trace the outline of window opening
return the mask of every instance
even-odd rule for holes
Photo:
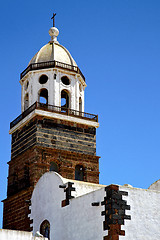
[[[75,180],[83,181],[84,179],[84,169],[82,165],[77,165],[75,168]]]
[[[39,102],[44,104],[48,104],[48,90],[46,89],[41,89],[40,91],[39,98]]]
[[[67,76],[63,76],[61,79],[62,83],[65,85],[70,85],[70,81],[68,77]]]
[[[61,95],[61,111],[66,111],[67,109],[68,107],[69,109],[69,94],[66,90],[62,90]]]
[[[79,89],[81,93],[82,91],[82,84],[79,84]]]
[[[58,173],[59,172],[58,167],[58,166],[55,162],[51,162],[50,165],[50,171],[53,171]]]
[[[41,84],[45,84],[48,80],[48,76],[46,75],[41,75],[39,79],[39,83]]]
[[[82,100],[80,96],[79,101],[79,111],[82,112]]]
[[[44,220],[41,224],[40,227],[40,233],[45,237],[49,239],[50,239],[50,224],[48,220]]]
[[[29,84],[28,80],[25,85],[25,90],[27,90],[29,85]]]

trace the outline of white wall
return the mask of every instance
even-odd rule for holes
[[[131,216],[131,220],[126,220],[124,226],[122,226],[122,229],[125,230],[125,238],[121,235],[120,240],[126,239],[124,240],[160,240],[160,225],[159,227],[160,219],[160,192],[157,191],[141,189],[129,187],[125,187],[121,186],[120,190],[128,192],[128,196],[123,196],[124,201],[125,199],[127,200],[127,204],[131,206],[131,210],[129,212],[127,209],[126,213]]]
[[[53,172],[50,172],[43,175],[38,182],[34,190],[31,201],[32,202],[30,219],[33,219],[33,232],[39,231],[40,225],[46,218],[50,222],[51,228],[51,240],[57,240],[61,239],[70,240],[98,240],[103,239],[103,236],[107,236],[108,232],[103,230],[103,226],[104,216],[101,216],[101,212],[104,211],[104,206],[92,206],[92,202],[102,202],[106,194],[104,185],[101,185],[65,179],[58,174]],[[127,205],[131,205],[131,210],[126,210],[126,215],[131,215],[131,220],[125,220],[125,225],[121,225],[121,229],[125,231],[125,236],[119,236],[119,240],[160,240],[160,229],[159,225],[160,219],[160,191],[139,189],[125,186],[119,186],[119,191],[128,191],[128,196],[122,196],[123,200],[127,200]],[[71,199],[69,205],[61,208],[61,203],[65,198],[64,189],[59,188],[59,186],[70,181],[74,183],[73,187],[75,187],[77,191],[72,194],[76,198]]]
[[[0,240],[46,240],[49,238],[38,237],[34,237],[32,233],[33,232],[28,232],[22,231],[12,230],[0,229]]]
[[[66,182],[73,180],[68,180],[61,177],[56,173],[50,172],[44,174],[40,179],[37,184],[34,190],[31,201],[31,213],[30,218],[33,219],[33,232],[40,231],[40,224],[46,219],[50,222],[51,230],[50,235],[50,239],[53,240],[65,239],[66,240],[85,240],[102,239],[104,234],[103,225],[104,217],[100,215],[103,208],[101,205],[97,207],[90,206],[92,202],[101,202],[105,195],[104,186],[95,184],[81,182],[77,181],[73,181],[76,189],[75,198],[71,200],[69,205],[61,208],[61,203],[65,198],[64,189],[58,187]]]
[[[26,74],[26,76],[20,81],[22,86],[21,89],[21,99],[22,113],[24,110],[24,99],[27,93],[29,97],[29,106],[30,106],[37,101],[38,101],[38,96],[40,89],[45,88],[48,90],[48,104],[57,106],[61,106],[61,91],[65,89],[66,90],[70,93],[70,104],[69,108],[80,111],[79,110],[79,99],[81,96],[82,102],[82,111],[84,111],[84,90],[86,86],[85,82],[84,81],[80,75],[66,70],[61,70],[54,68],[55,69],[49,68],[51,69],[47,69],[32,71]],[[40,84],[39,81],[40,76],[44,74],[48,76],[48,81],[44,84]],[[61,80],[62,76],[67,76],[70,80],[70,84],[68,85],[64,85]],[[79,85],[83,85],[83,86],[80,91],[80,89]],[[56,79],[54,79],[54,74],[56,74]],[[26,86],[28,81],[28,88],[26,88]]]

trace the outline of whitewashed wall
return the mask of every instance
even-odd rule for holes
[[[60,189],[59,186],[69,181],[61,177],[56,173],[50,172],[44,174],[40,179],[37,184],[34,190],[31,201],[31,213],[30,218],[33,219],[33,233],[40,230],[40,224],[46,219],[50,222],[51,230],[50,235],[50,239],[53,240],[65,239],[66,240],[80,240],[103,239],[103,235],[106,234],[103,230],[103,225],[104,217],[100,215],[103,209],[101,205],[97,207],[90,206],[92,202],[101,202],[105,195],[104,186],[95,184],[81,182],[77,181],[73,181],[76,189],[76,193],[72,195],[78,196],[71,200],[69,205],[61,208],[61,203],[65,198],[64,189]]]
[[[160,240],[160,225],[159,227],[160,219],[160,192],[158,191],[149,190],[134,188],[129,187],[125,187],[121,186],[120,190],[129,192],[127,197],[123,196],[124,201],[125,199],[127,200],[127,204],[131,206],[131,210],[129,211],[127,210],[128,215],[131,215],[131,220],[127,221],[126,219],[124,227],[123,225],[121,229],[125,230],[125,237],[121,236],[120,235],[120,240],[124,240],[122,239],[129,240]]]
[[[34,190],[31,201],[32,202],[30,219],[33,219],[33,233],[40,230],[40,224],[46,219],[50,222],[51,228],[51,235],[50,233],[51,240],[57,240],[61,239],[70,240],[103,240],[103,236],[107,236],[108,231],[103,231],[103,226],[104,216],[101,216],[101,212],[104,211],[104,206],[92,206],[92,202],[102,202],[106,194],[104,185],[101,185],[65,179],[58,174],[53,172],[50,172],[43,175],[38,182]],[[126,210],[126,215],[131,215],[131,220],[125,220],[125,225],[121,225],[121,229],[125,231],[125,236],[119,236],[119,240],[160,240],[160,229],[159,225],[160,217],[160,191],[139,189],[125,186],[119,186],[119,191],[128,191],[128,196],[121,197],[128,202],[126,204],[131,206],[131,210]],[[59,186],[69,181],[74,182],[73,188],[74,186],[77,190],[72,195],[76,197],[72,199],[71,198],[69,206],[61,207],[61,203],[65,198],[64,189],[59,188]]]
[[[86,86],[84,80],[80,77],[81,76],[66,70],[61,70],[54,68],[55,69],[50,68],[52,69],[46,69],[33,71],[28,73],[27,74],[20,82],[21,82],[21,103],[22,113],[24,110],[24,100],[27,93],[29,97],[29,106],[30,106],[37,101],[38,101],[38,97],[40,89],[45,88],[48,90],[48,104],[57,106],[61,106],[61,91],[65,89],[69,92],[70,96],[70,108],[79,111],[79,99],[81,96],[82,102],[82,112],[84,112],[84,90]],[[44,74],[48,76],[48,81],[44,84],[40,84],[39,81],[40,76]],[[61,80],[62,76],[67,76],[70,80],[70,84],[68,85],[64,85]],[[56,79],[54,79],[54,74],[56,74]],[[27,82],[29,83],[27,88]],[[80,85],[82,86],[80,89]]]
[[[20,231],[12,230],[0,229],[0,240],[46,240],[49,238],[38,237],[34,237],[32,233],[33,232]]]

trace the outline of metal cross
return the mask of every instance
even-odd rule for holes
[[[56,13],[53,13],[53,17],[50,19],[53,19],[53,27],[55,27],[55,19]]]

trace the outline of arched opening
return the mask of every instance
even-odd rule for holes
[[[84,181],[84,169],[82,165],[76,165],[75,170],[75,180]]]
[[[63,76],[61,79],[62,83],[65,85],[70,85],[70,81],[68,77],[67,76]]]
[[[41,89],[39,93],[39,102],[44,104],[48,104],[48,90],[46,89]]]
[[[79,84],[79,89],[81,93],[82,91],[82,84]]]
[[[82,98],[80,96],[79,101],[79,111],[82,112]]]
[[[27,82],[26,82],[24,87],[26,91],[28,89],[29,83],[27,79]]]
[[[54,162],[51,162],[50,165],[50,171],[53,171],[58,173],[59,171],[58,165]]]
[[[48,220],[44,220],[41,224],[40,227],[40,233],[45,237],[49,239],[50,239],[50,224]]]
[[[69,95],[68,91],[64,90],[62,90],[61,95],[61,111],[66,111],[67,109],[68,107],[69,109]]]
[[[40,76],[39,81],[40,84],[45,84],[48,80],[48,76],[43,74],[43,75]]]
[[[27,93],[24,98],[24,112],[27,108],[28,110],[29,104],[29,98],[28,93]]]

